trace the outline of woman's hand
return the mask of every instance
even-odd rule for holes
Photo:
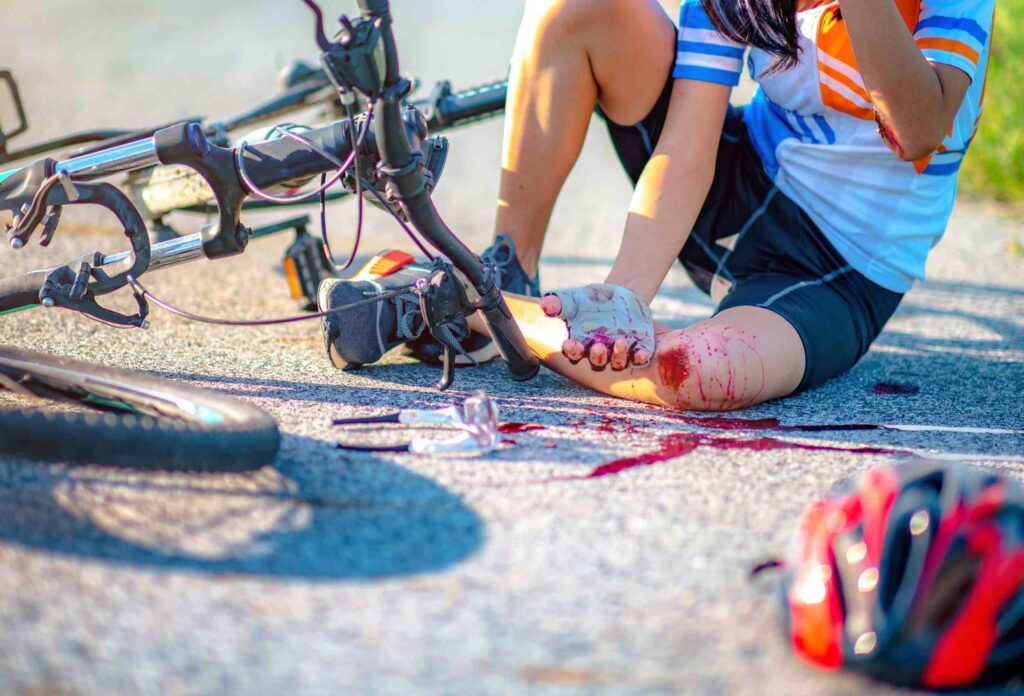
[[[587,356],[593,369],[603,369],[610,364],[613,370],[623,370],[631,364],[637,367],[648,365],[654,352],[654,325],[650,308],[645,300],[635,292],[620,286],[601,283],[548,294],[542,298],[541,305],[546,316],[564,319],[570,336],[562,345],[562,354],[575,364]]]

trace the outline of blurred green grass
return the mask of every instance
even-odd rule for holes
[[[970,148],[960,175],[960,190],[973,197],[991,199],[1012,203],[1024,207],[1024,0],[997,0],[995,27],[983,115],[979,130]]]

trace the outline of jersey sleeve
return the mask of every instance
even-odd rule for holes
[[[927,60],[953,66],[965,72],[974,81],[980,58],[986,52],[991,36],[995,0],[922,0],[920,20],[914,30],[915,41]]]
[[[673,77],[723,84],[732,87],[738,85],[743,66],[744,46],[722,36],[714,27],[699,0],[684,0],[680,8],[676,61],[672,73]]]

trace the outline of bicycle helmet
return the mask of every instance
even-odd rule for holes
[[[959,687],[1024,675],[1024,490],[1020,483],[990,471],[956,465],[913,464],[870,470],[844,492],[809,505],[801,519],[794,556],[785,566],[783,585],[791,642],[799,656],[825,669],[849,668],[898,684],[938,688]]]

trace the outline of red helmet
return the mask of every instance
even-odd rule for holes
[[[1018,482],[985,470],[960,466],[911,464],[867,471],[856,487],[811,505],[801,519],[794,559],[786,567],[784,586],[792,645],[801,657],[825,669],[850,668],[896,683],[936,688],[964,686],[1024,674],[1024,490]]]

